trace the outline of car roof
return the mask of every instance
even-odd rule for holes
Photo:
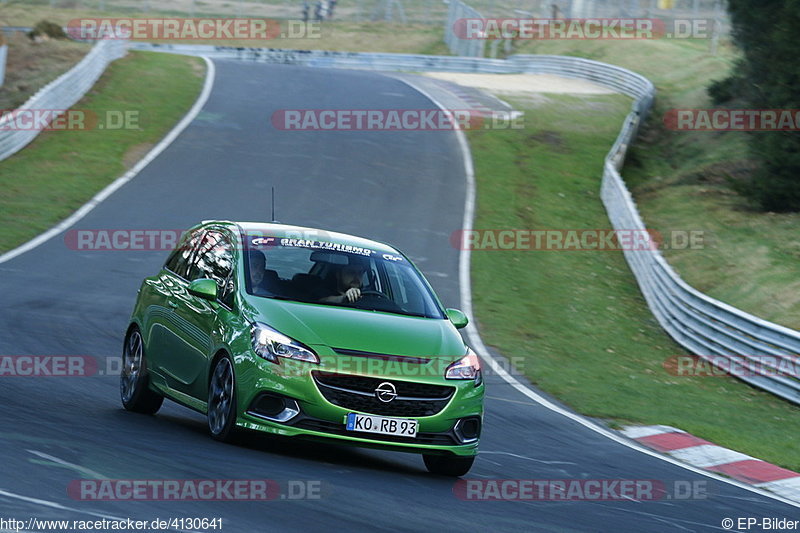
[[[387,244],[372,240],[347,234],[314,228],[276,223],[254,222],[208,221],[204,221],[203,225],[209,224],[228,225],[235,226],[248,235],[255,234],[283,238],[304,239],[322,241],[371,249],[379,252],[400,253],[397,249]]]

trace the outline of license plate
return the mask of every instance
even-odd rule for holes
[[[346,421],[346,429],[349,431],[355,431],[380,434],[408,437],[415,437],[417,433],[418,421],[412,419],[394,418],[353,413],[348,413]]]

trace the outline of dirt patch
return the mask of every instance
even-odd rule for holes
[[[527,137],[527,142],[534,144],[543,144],[553,149],[553,151],[561,153],[567,153],[569,151],[562,135],[557,132],[544,130],[546,131],[540,131],[532,134]]]
[[[533,178],[530,181],[524,182],[515,187],[515,191],[520,199],[526,199],[530,201],[521,201],[516,204],[515,211],[521,222],[524,228],[532,228],[536,227],[536,213],[534,207],[535,203],[534,199],[536,195],[536,189]]]
[[[205,78],[206,74],[206,69],[207,69],[206,65],[204,61],[191,61],[191,67],[193,75],[198,78]]]
[[[155,145],[154,143],[142,143],[133,146],[127,150],[123,157],[123,163],[126,170],[131,168],[139,162]]]
[[[743,159],[734,161],[722,161],[714,163],[702,169],[694,176],[698,182],[713,184],[728,184],[731,180],[736,181],[747,180],[758,167],[757,161],[749,159]]]

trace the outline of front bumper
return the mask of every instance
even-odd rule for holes
[[[461,431],[467,419],[478,426],[477,433],[479,437],[483,408],[484,384],[476,385],[471,381],[445,380],[438,368],[408,367],[401,373],[395,368],[373,366],[368,373],[356,374],[341,372],[345,369],[352,370],[338,354],[322,355],[320,366],[288,359],[276,364],[257,358],[237,364],[238,382],[237,397],[240,408],[237,425],[252,430],[286,436],[330,440],[351,445],[416,453],[451,454],[462,456],[473,456],[477,454],[479,438],[465,438]],[[427,391],[438,388],[452,388],[452,393],[434,402],[418,402],[420,408],[411,401],[397,401],[397,412],[392,412],[391,403],[385,404],[376,412],[376,406],[364,400],[353,403],[343,402],[323,387],[314,376],[320,372],[328,376],[347,376],[367,380],[390,381],[398,386],[398,395],[404,390]],[[411,418],[418,421],[418,434],[413,438],[348,431],[344,428],[346,416],[352,412],[399,418]],[[265,395],[283,399],[291,408],[285,414],[292,416],[263,416],[258,408]]]

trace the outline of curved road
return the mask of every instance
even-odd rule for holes
[[[169,402],[152,418],[121,410],[116,376],[67,378],[3,378],[1,391],[3,465],[0,471],[0,517],[82,519],[105,515],[143,520],[173,517],[223,517],[224,531],[244,532],[294,529],[325,531],[337,526],[348,530],[655,531],[714,531],[724,517],[798,517],[796,508],[689,471],[622,446],[536,404],[498,378],[489,376],[486,425],[479,458],[468,477],[479,479],[640,479],[706,481],[712,494],[707,500],[644,502],[464,502],[453,495],[453,480],[428,475],[419,456],[252,436],[239,446],[219,444],[206,436],[204,417]],[[461,227],[466,189],[462,156],[453,132],[283,132],[269,126],[273,110],[300,108],[434,108],[432,102],[398,80],[373,73],[219,61],[214,91],[202,112],[177,140],[139,175],[81,220],[77,229],[180,229],[205,219],[269,220],[269,186],[278,189],[278,219],[290,223],[328,228],[392,242],[408,253],[426,274],[448,306],[459,306],[458,252],[448,244],[449,233]],[[100,358],[118,358],[121,340],[141,278],[158,270],[166,252],[78,252],[67,248],[62,235],[0,266],[0,355],[88,355]],[[88,502],[71,499],[65,490],[70,480],[100,476],[115,478],[321,480],[324,496],[317,500],[256,502]]]

